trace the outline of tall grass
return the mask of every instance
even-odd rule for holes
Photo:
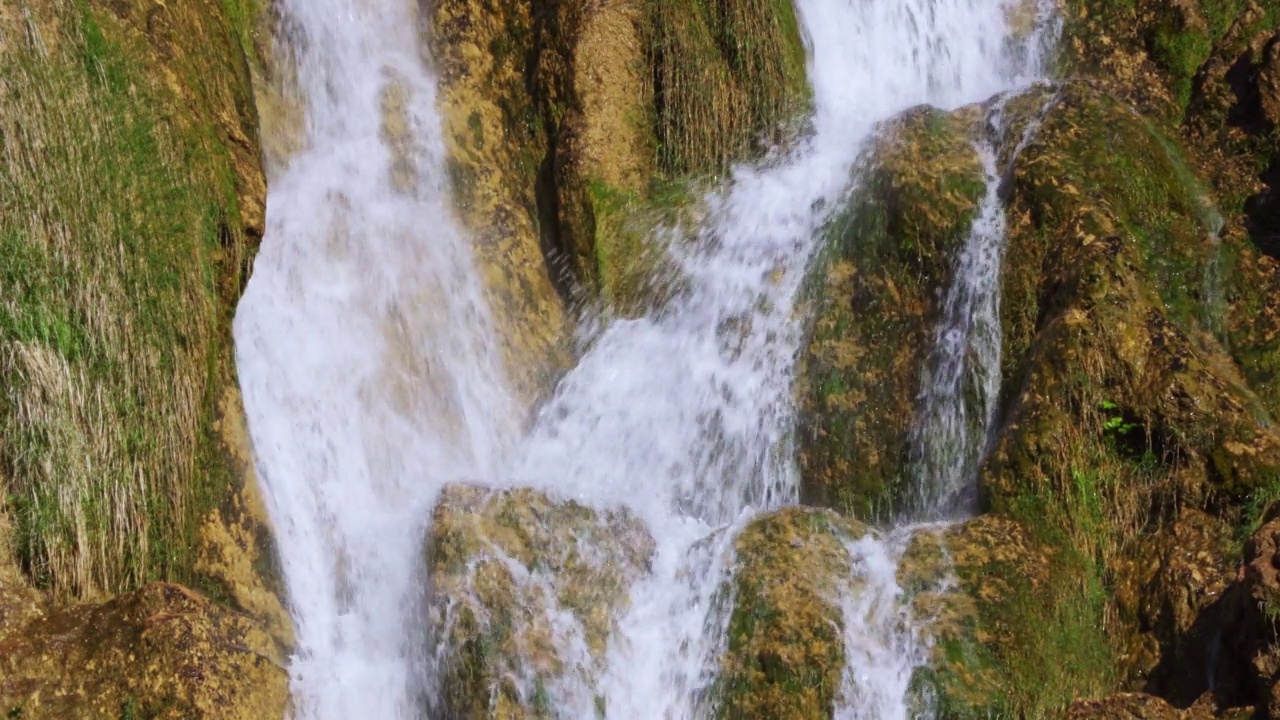
[[[227,162],[200,123],[174,121],[183,108],[140,40],[80,0],[48,7],[64,34],[44,50],[30,43],[10,46],[0,56],[0,495],[15,520],[18,557],[33,581],[57,594],[86,597],[123,591],[151,579],[182,578],[192,563],[198,519],[216,499],[226,478],[213,459],[212,413],[218,380],[227,374],[226,308],[220,305],[218,263],[234,244],[239,225]]]

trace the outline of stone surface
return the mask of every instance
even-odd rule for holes
[[[867,158],[868,173],[841,216],[828,228],[825,256],[811,283],[811,304],[815,317],[810,338],[800,357],[797,390],[800,409],[799,452],[803,479],[801,497],[806,503],[831,507],[864,520],[890,514],[901,501],[908,470],[908,439],[924,361],[931,348],[943,288],[950,282],[954,257],[968,233],[986,182],[974,142],[980,110],[972,107],[950,114],[930,108],[918,108],[884,125],[881,137]]]
[[[102,604],[52,609],[0,639],[0,708],[11,717],[32,718],[193,718],[248,720],[284,718],[289,703],[288,678],[284,668],[270,659],[274,652],[271,640],[244,617],[223,609],[191,591],[174,585],[154,584]]]
[[[799,720],[831,718],[845,663],[842,629],[845,624],[838,598],[857,590],[848,544],[868,534],[866,527],[825,510],[790,508],[753,520],[735,540],[735,567],[728,591],[733,603],[728,626],[727,646],[715,690],[717,717],[733,719],[764,718]]]
[[[434,512],[426,556],[430,586],[428,621],[440,643],[436,653],[442,668],[436,706],[450,717],[542,717],[553,704],[562,683],[595,683],[619,613],[628,603],[630,585],[646,574],[655,545],[642,523],[628,512],[599,512],[572,502],[560,502],[538,491],[522,489],[501,491],[456,485],[444,489]]]

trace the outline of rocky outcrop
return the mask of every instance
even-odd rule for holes
[[[724,5],[643,0],[478,3],[467,0],[438,0],[428,5],[437,57],[442,64],[444,101],[454,180],[463,214],[483,242],[482,262],[490,266],[490,285],[506,313],[520,319],[507,329],[521,368],[553,349],[562,335],[563,314],[551,286],[573,302],[602,299],[607,306],[629,315],[644,312],[667,292],[661,245],[652,243],[648,231],[687,203],[686,181],[720,172],[732,161],[763,151],[766,139],[779,137],[783,126],[799,117],[807,100],[803,46],[792,3],[762,0]]]
[[[915,679],[918,696],[933,701],[940,717],[1201,717],[1267,703],[1276,676],[1265,650],[1274,633],[1241,630],[1246,580],[1235,580],[1240,538],[1258,523],[1280,488],[1280,441],[1271,422],[1274,404],[1269,363],[1277,348],[1270,324],[1271,261],[1242,243],[1243,205],[1221,205],[1225,182],[1211,172],[1189,129],[1171,125],[1161,109],[1178,103],[1177,94],[1145,49],[1128,71],[1156,73],[1156,86],[1120,93],[1115,79],[1076,81],[1032,92],[1006,107],[1006,121],[1014,135],[1035,115],[1038,123],[1018,158],[1001,149],[1000,162],[1013,164],[1001,188],[1009,225],[1002,283],[1003,391],[992,444],[980,478],[986,516],[944,532],[921,534],[903,561],[900,583],[912,595],[914,612],[936,637],[934,659]],[[848,284],[840,286],[841,257],[834,255],[798,386],[806,500],[866,515],[875,505],[868,499],[892,495],[893,475],[869,474],[885,451],[899,473],[922,348],[927,348],[928,314],[956,249],[934,242],[941,270],[887,265],[880,255],[848,260]],[[953,208],[941,184],[919,184],[918,208]],[[947,162],[946,147],[919,145],[907,168]],[[862,328],[889,318],[902,322],[891,343],[877,343]],[[831,479],[825,487],[854,489],[847,495],[814,492],[815,467]],[[1226,652],[1223,637],[1252,637],[1255,649]],[[1110,696],[1126,689],[1151,693],[1070,705],[1077,698]],[[883,235],[863,227],[854,236],[874,249]],[[1112,54],[1097,61],[1120,74],[1125,56]],[[815,446],[834,427],[846,445]],[[868,296],[881,304],[859,316],[856,302]],[[974,122],[933,113],[936,124]],[[1235,688],[1231,677],[1256,678]]]
[[[832,507],[851,516],[867,519],[891,513],[900,500],[908,471],[909,435],[924,360],[931,348],[940,302],[939,289],[948,286],[954,259],[970,228],[985,186],[983,169],[974,143],[981,114],[977,107],[950,114],[922,107],[884,125],[881,138],[866,160],[866,170],[846,209],[827,230],[827,255],[811,285],[815,317],[811,336],[801,356],[797,384],[801,418],[800,457],[803,479],[802,498],[806,503]]]
[[[49,610],[13,631],[0,636],[0,708],[10,717],[33,718],[200,718],[238,720],[284,717],[289,701],[287,673],[273,656],[272,642],[246,618],[222,608],[182,587],[155,583],[106,603]]]
[[[733,602],[728,624],[726,648],[714,693],[717,718],[784,718],[797,720],[831,718],[841,687],[846,658],[842,632],[845,623],[839,599],[858,590],[848,544],[868,534],[868,529],[828,511],[792,508],[759,518],[746,527],[734,541],[735,566],[727,591]]]
[[[1224,602],[1218,629],[1220,636],[1216,663],[1208,666],[1209,671],[1222,680],[1217,694],[1225,704],[1256,704],[1264,717],[1280,717],[1280,636],[1276,619],[1280,601],[1280,520],[1270,519],[1251,536],[1245,546],[1243,563]]]
[[[438,638],[439,684],[435,705],[449,717],[543,718],[551,707],[572,707],[575,689],[593,688],[618,617],[628,600],[628,587],[647,572],[655,544],[642,523],[628,512],[599,512],[572,502],[560,502],[534,490],[493,491],[471,486],[449,486],[444,490],[434,512],[426,554],[430,591],[428,610],[432,637]]]

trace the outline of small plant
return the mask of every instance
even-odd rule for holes
[[[1142,423],[1132,422],[1125,418],[1123,414],[1119,413],[1119,409],[1116,403],[1104,400],[1100,405],[1101,409],[1110,416],[1103,423],[1103,431],[1112,437],[1125,435],[1140,427]]]

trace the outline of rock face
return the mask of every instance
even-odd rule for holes
[[[1217,666],[1211,668],[1216,675],[1224,679],[1225,685],[1219,692],[1225,701],[1241,704],[1256,704],[1265,717],[1276,717],[1280,712],[1280,635],[1277,631],[1276,610],[1280,601],[1280,520],[1272,519],[1256,531],[1246,544],[1243,564],[1224,603],[1221,626],[1222,640],[1221,652]]]
[[[493,491],[469,486],[446,487],[436,507],[426,554],[430,584],[429,624],[438,640],[439,686],[435,705],[449,717],[535,718],[547,716],[552,707],[567,707],[576,689],[593,686],[620,611],[628,603],[628,587],[647,572],[654,545],[642,523],[627,512],[600,513],[572,502],[559,502],[534,490]]]
[[[175,585],[153,584],[100,605],[71,607],[47,612],[0,638],[0,708],[10,717],[33,718],[200,718],[238,720],[285,717],[289,699],[287,672],[272,658],[272,641],[245,617],[218,607],[188,590]]]
[[[1272,171],[1276,135],[1268,104],[1276,9],[1248,2],[1113,3],[1066,1],[1066,56],[1078,79],[1011,101],[1005,116],[1015,134],[1043,107],[1029,142],[1017,159],[1002,149],[1000,163],[1013,163],[1000,190],[1009,225],[1002,283],[1002,398],[980,479],[984,517],[944,532],[921,534],[903,561],[900,583],[937,640],[933,660],[917,677],[918,697],[934,701],[939,717],[1209,717],[1256,706],[1267,717],[1280,665],[1269,649],[1276,639],[1266,614],[1270,539],[1266,511],[1280,494],[1280,439],[1276,432],[1276,263],[1268,248]],[[887,224],[848,233],[879,255],[843,256],[838,244],[821,279],[814,331],[797,384],[805,500],[865,517],[892,503],[907,459],[903,450],[930,316],[955,252],[939,235]],[[897,180],[890,190],[914,189],[900,207],[939,209],[955,223],[965,221],[945,188],[948,169],[964,168],[945,144],[914,142],[905,168],[928,167],[936,185]],[[889,264],[883,250],[917,237],[932,238],[917,263]],[[934,127],[961,128],[950,147],[963,150],[968,118],[932,112]],[[855,195],[851,217],[876,218]],[[1241,540],[1251,535],[1244,568],[1240,570]],[[869,177],[895,170],[882,160]]]
[[[518,367],[554,347],[562,334],[562,316],[552,286],[573,301],[600,299],[627,315],[647,310],[663,248],[648,245],[647,230],[685,202],[684,182],[721,171],[730,162],[764,150],[760,140],[780,137],[787,123],[798,118],[807,101],[803,45],[792,3],[760,0],[725,5],[643,0],[478,3],[471,0],[437,0],[427,5],[434,33],[433,43],[442,66],[447,128],[461,213],[479,233],[498,303],[520,320],[508,329]]]
[[[828,511],[791,508],[752,521],[735,540],[735,569],[728,591],[733,603],[728,625],[726,649],[714,695],[718,718],[783,718],[796,720],[830,718],[841,686],[845,662],[840,597],[853,591],[853,561],[846,545],[868,534],[866,528]]]
[[[807,503],[832,507],[852,516],[866,519],[890,513],[901,500],[908,469],[908,440],[923,361],[931,349],[940,300],[939,289],[947,286],[958,249],[968,234],[985,186],[983,169],[974,145],[980,113],[975,107],[952,114],[921,107],[885,125],[883,135],[866,160],[867,172],[845,211],[828,230],[828,256],[812,285],[816,314],[811,337],[801,357],[797,384],[801,415],[800,456],[803,478],[802,499]]]

